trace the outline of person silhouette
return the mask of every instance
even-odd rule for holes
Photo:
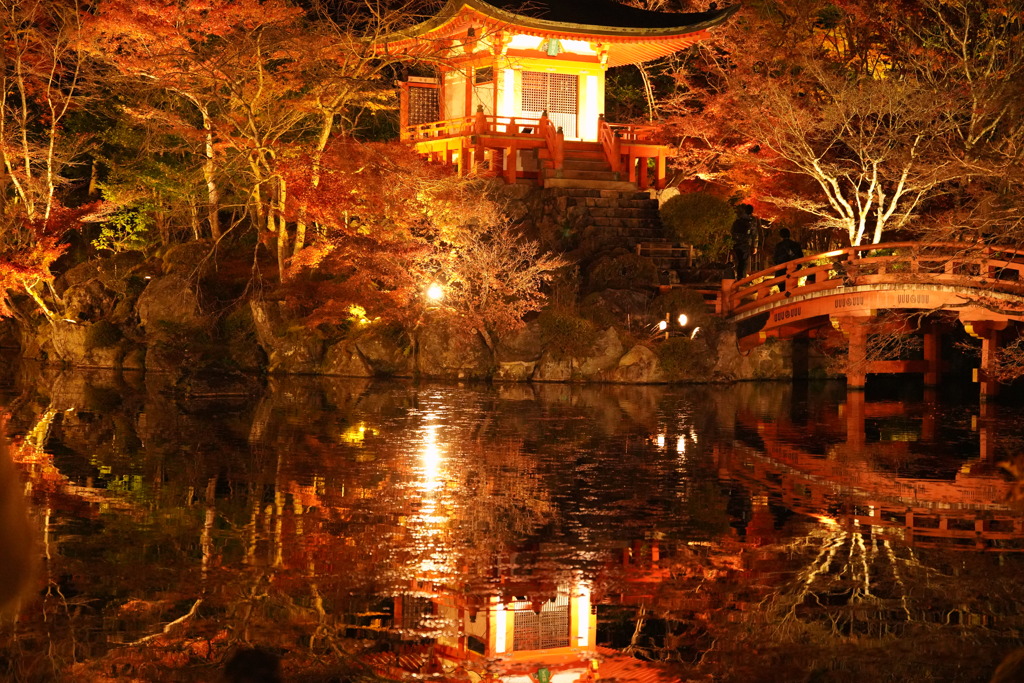
[[[780,240],[776,245],[773,256],[773,265],[780,265],[804,256],[803,250],[800,244],[791,238],[791,234],[788,228],[781,228],[779,231]],[[778,285],[781,292],[785,292],[786,288],[785,280],[780,280]],[[786,275],[786,269],[781,269],[776,271],[776,277],[782,277]]]

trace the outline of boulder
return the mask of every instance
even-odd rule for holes
[[[478,332],[445,320],[433,320],[417,329],[417,372],[421,377],[439,379],[486,379],[491,376],[493,368],[492,355]]]
[[[202,325],[204,320],[200,312],[199,300],[194,288],[189,280],[179,275],[170,275],[151,279],[139,297],[137,307],[138,315],[142,326],[146,329],[147,335],[158,334],[161,324],[188,327],[196,327]]]
[[[574,380],[574,364],[573,359],[560,356],[549,351],[546,351],[538,362],[531,378],[533,381],[544,382],[568,382]]]
[[[495,355],[498,363],[509,362],[536,362],[541,356],[544,350],[543,340],[540,326],[536,321],[532,322],[510,333],[506,334],[499,340]]]
[[[373,370],[363,357],[355,344],[346,341],[328,346],[324,356],[321,373],[327,375],[367,378],[374,375]]]
[[[251,301],[253,322],[258,342],[267,357],[267,371],[273,373],[312,374],[319,372],[323,355],[323,340],[310,329],[294,329],[290,327],[288,319],[282,312],[283,302],[271,301]]]
[[[494,380],[506,382],[524,382],[529,380],[534,374],[537,364],[535,361],[499,361],[498,366],[493,377]]]
[[[391,330],[372,325],[355,340],[355,346],[364,361],[371,369],[374,376],[412,377],[415,373],[415,361],[411,345],[407,343],[401,343],[403,336],[397,335]]]
[[[617,365],[623,355],[624,349],[616,331],[612,326],[599,333],[590,354],[586,358],[576,359],[579,374],[586,378],[590,378]]]
[[[55,320],[52,326],[50,338],[54,353],[61,361],[80,367],[109,368],[120,368],[122,359],[130,345],[120,337],[120,332],[116,327],[105,321],[94,323],[78,323],[68,320]]]
[[[619,361],[617,366],[602,374],[602,378],[610,382],[643,384],[664,382],[665,378],[658,362],[657,355],[648,346],[636,345],[625,354]]]

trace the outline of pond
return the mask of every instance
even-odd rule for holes
[[[262,679],[239,668],[278,668],[286,681],[681,681],[988,680],[1001,660],[1023,643],[1024,527],[1016,481],[1001,463],[1024,470],[1022,409],[1012,401],[980,406],[967,389],[937,395],[903,384],[847,393],[842,383],[667,387],[436,384],[305,377],[271,378],[251,395],[180,395],[169,391],[167,377],[33,368],[14,364],[0,378],[17,481],[6,492],[25,486],[39,560],[29,588],[0,633],[0,677],[14,681],[193,681]]]

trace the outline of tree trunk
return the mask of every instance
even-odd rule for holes
[[[206,107],[200,109],[202,114],[203,126],[205,133],[205,156],[203,166],[204,177],[207,185],[208,217],[211,234],[214,240],[219,240],[221,236],[219,221],[219,190],[215,176],[214,140],[211,122]]]

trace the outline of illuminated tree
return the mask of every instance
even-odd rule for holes
[[[79,10],[73,3],[42,0],[18,0],[0,4],[0,164],[0,193],[3,197],[0,209],[0,286],[4,294],[0,302],[0,315],[12,315],[11,295],[29,294],[47,315],[53,315],[44,301],[46,284],[51,280],[50,265],[64,249],[58,244],[65,232],[78,226],[77,220],[84,212],[70,212],[60,203],[68,182],[68,172],[88,138],[66,130],[67,119],[84,101],[83,87],[87,66],[75,47],[80,35]]]
[[[1005,176],[1008,152],[1019,138],[1020,117],[1009,95],[1021,80],[1019,5],[1013,1],[997,5],[966,1],[955,3],[863,3],[855,1],[824,5],[793,2],[754,5],[730,25],[720,53],[706,51],[702,70],[680,76],[691,88],[673,104],[688,115],[679,121],[679,132],[688,137],[684,166],[704,178],[725,182],[750,199],[801,214],[816,227],[837,230],[852,244],[879,242],[887,235],[917,227],[915,220],[923,213],[935,211],[962,186]]]

